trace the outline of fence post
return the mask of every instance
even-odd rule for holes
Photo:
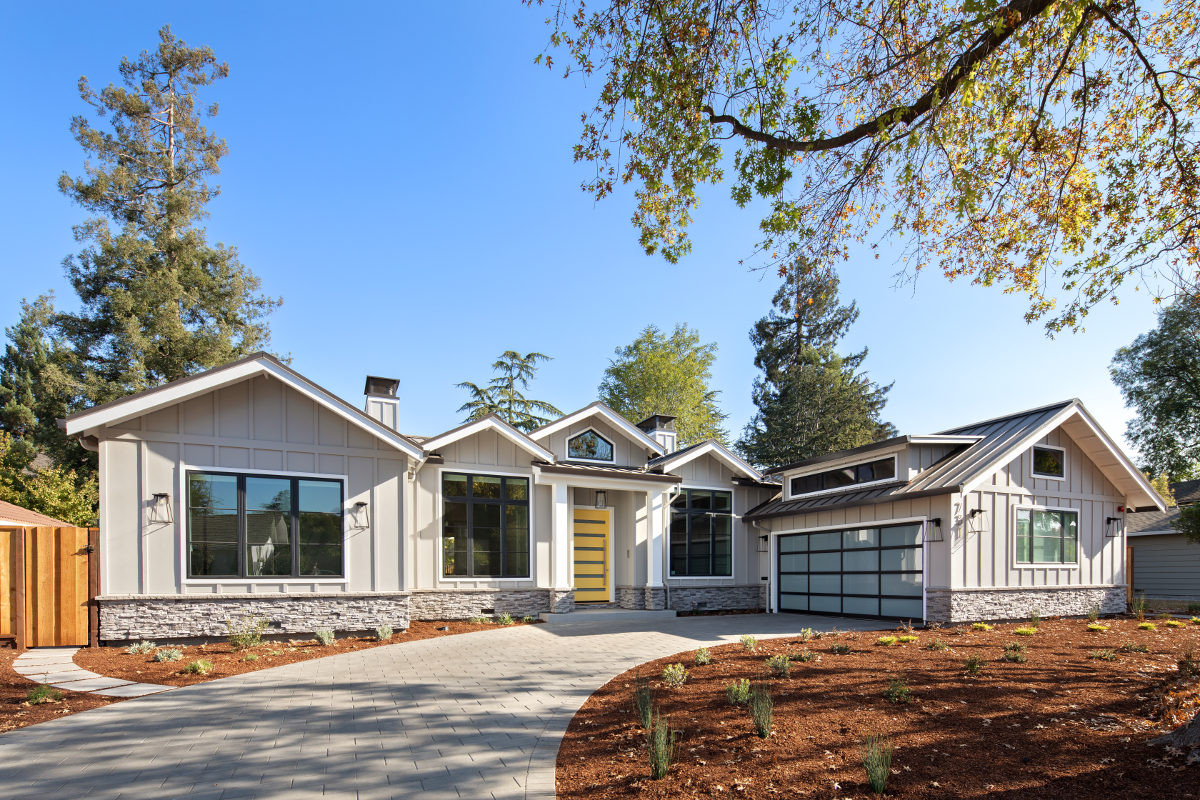
[[[14,631],[16,646],[18,650],[26,649],[26,537],[27,529],[19,528],[14,531],[14,549],[15,572],[14,579],[15,595],[13,604],[14,610]]]
[[[88,570],[89,646],[93,648],[100,646],[99,609],[98,597],[101,593],[100,581],[101,569],[100,532],[98,528],[88,528]]]

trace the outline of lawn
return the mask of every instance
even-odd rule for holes
[[[1001,624],[988,631],[964,627],[912,632],[916,641],[879,644],[880,633],[839,633],[805,641],[799,637],[765,640],[752,652],[737,644],[711,648],[711,664],[696,665],[694,650],[649,663],[616,677],[592,696],[573,719],[557,759],[557,791],[562,800],[609,800],[613,798],[873,798],[860,757],[861,742],[870,733],[886,736],[895,747],[885,795],[890,798],[1059,797],[1065,798],[1200,797],[1200,768],[1145,743],[1195,713],[1200,692],[1196,678],[1180,679],[1177,663],[1192,648],[1200,649],[1200,625],[1173,628],[1156,619],[1157,630],[1142,630],[1133,618],[1102,621],[1108,630],[1088,631],[1088,620],[1044,620],[1033,632],[1015,633],[1030,624]],[[632,702],[639,677],[649,678],[655,706],[677,732],[674,761],[663,779],[650,780],[647,737]],[[775,706],[769,737],[758,737],[746,706],[732,705],[725,688],[739,678],[766,684]],[[689,670],[682,688],[666,687],[662,670],[675,662]],[[769,675],[768,658],[789,655],[787,676]],[[968,674],[967,662],[978,663],[978,674]]]

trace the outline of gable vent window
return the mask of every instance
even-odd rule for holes
[[[613,462],[614,458],[613,444],[591,429],[569,439],[567,447],[568,453],[568,459],[572,459]]]
[[[1033,451],[1033,476],[1044,478],[1061,479],[1065,477],[1065,451],[1061,448],[1045,446],[1034,446]]]
[[[894,456],[861,464],[848,466],[813,474],[791,478],[790,489],[792,496],[839,489],[856,485],[874,483],[896,478],[896,461]]]

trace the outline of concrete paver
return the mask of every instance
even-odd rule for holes
[[[574,713],[593,691],[619,673],[645,661],[750,634],[762,637],[794,634],[802,628],[877,628],[879,624],[794,615],[749,615],[650,620],[614,619],[494,630],[380,647],[254,672],[135,699],[0,735],[0,786],[11,800],[84,797],[95,798],[288,799],[304,797],[407,798],[554,798],[554,763],[561,738]],[[131,684],[102,691],[112,693],[145,685]]]

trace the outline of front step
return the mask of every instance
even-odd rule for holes
[[[574,624],[601,621],[610,622],[624,621],[629,622],[647,621],[676,618],[678,613],[674,610],[643,610],[612,608],[583,608],[577,607],[574,612],[566,613],[554,613],[544,612],[540,614],[540,620],[545,623],[555,625]]]

